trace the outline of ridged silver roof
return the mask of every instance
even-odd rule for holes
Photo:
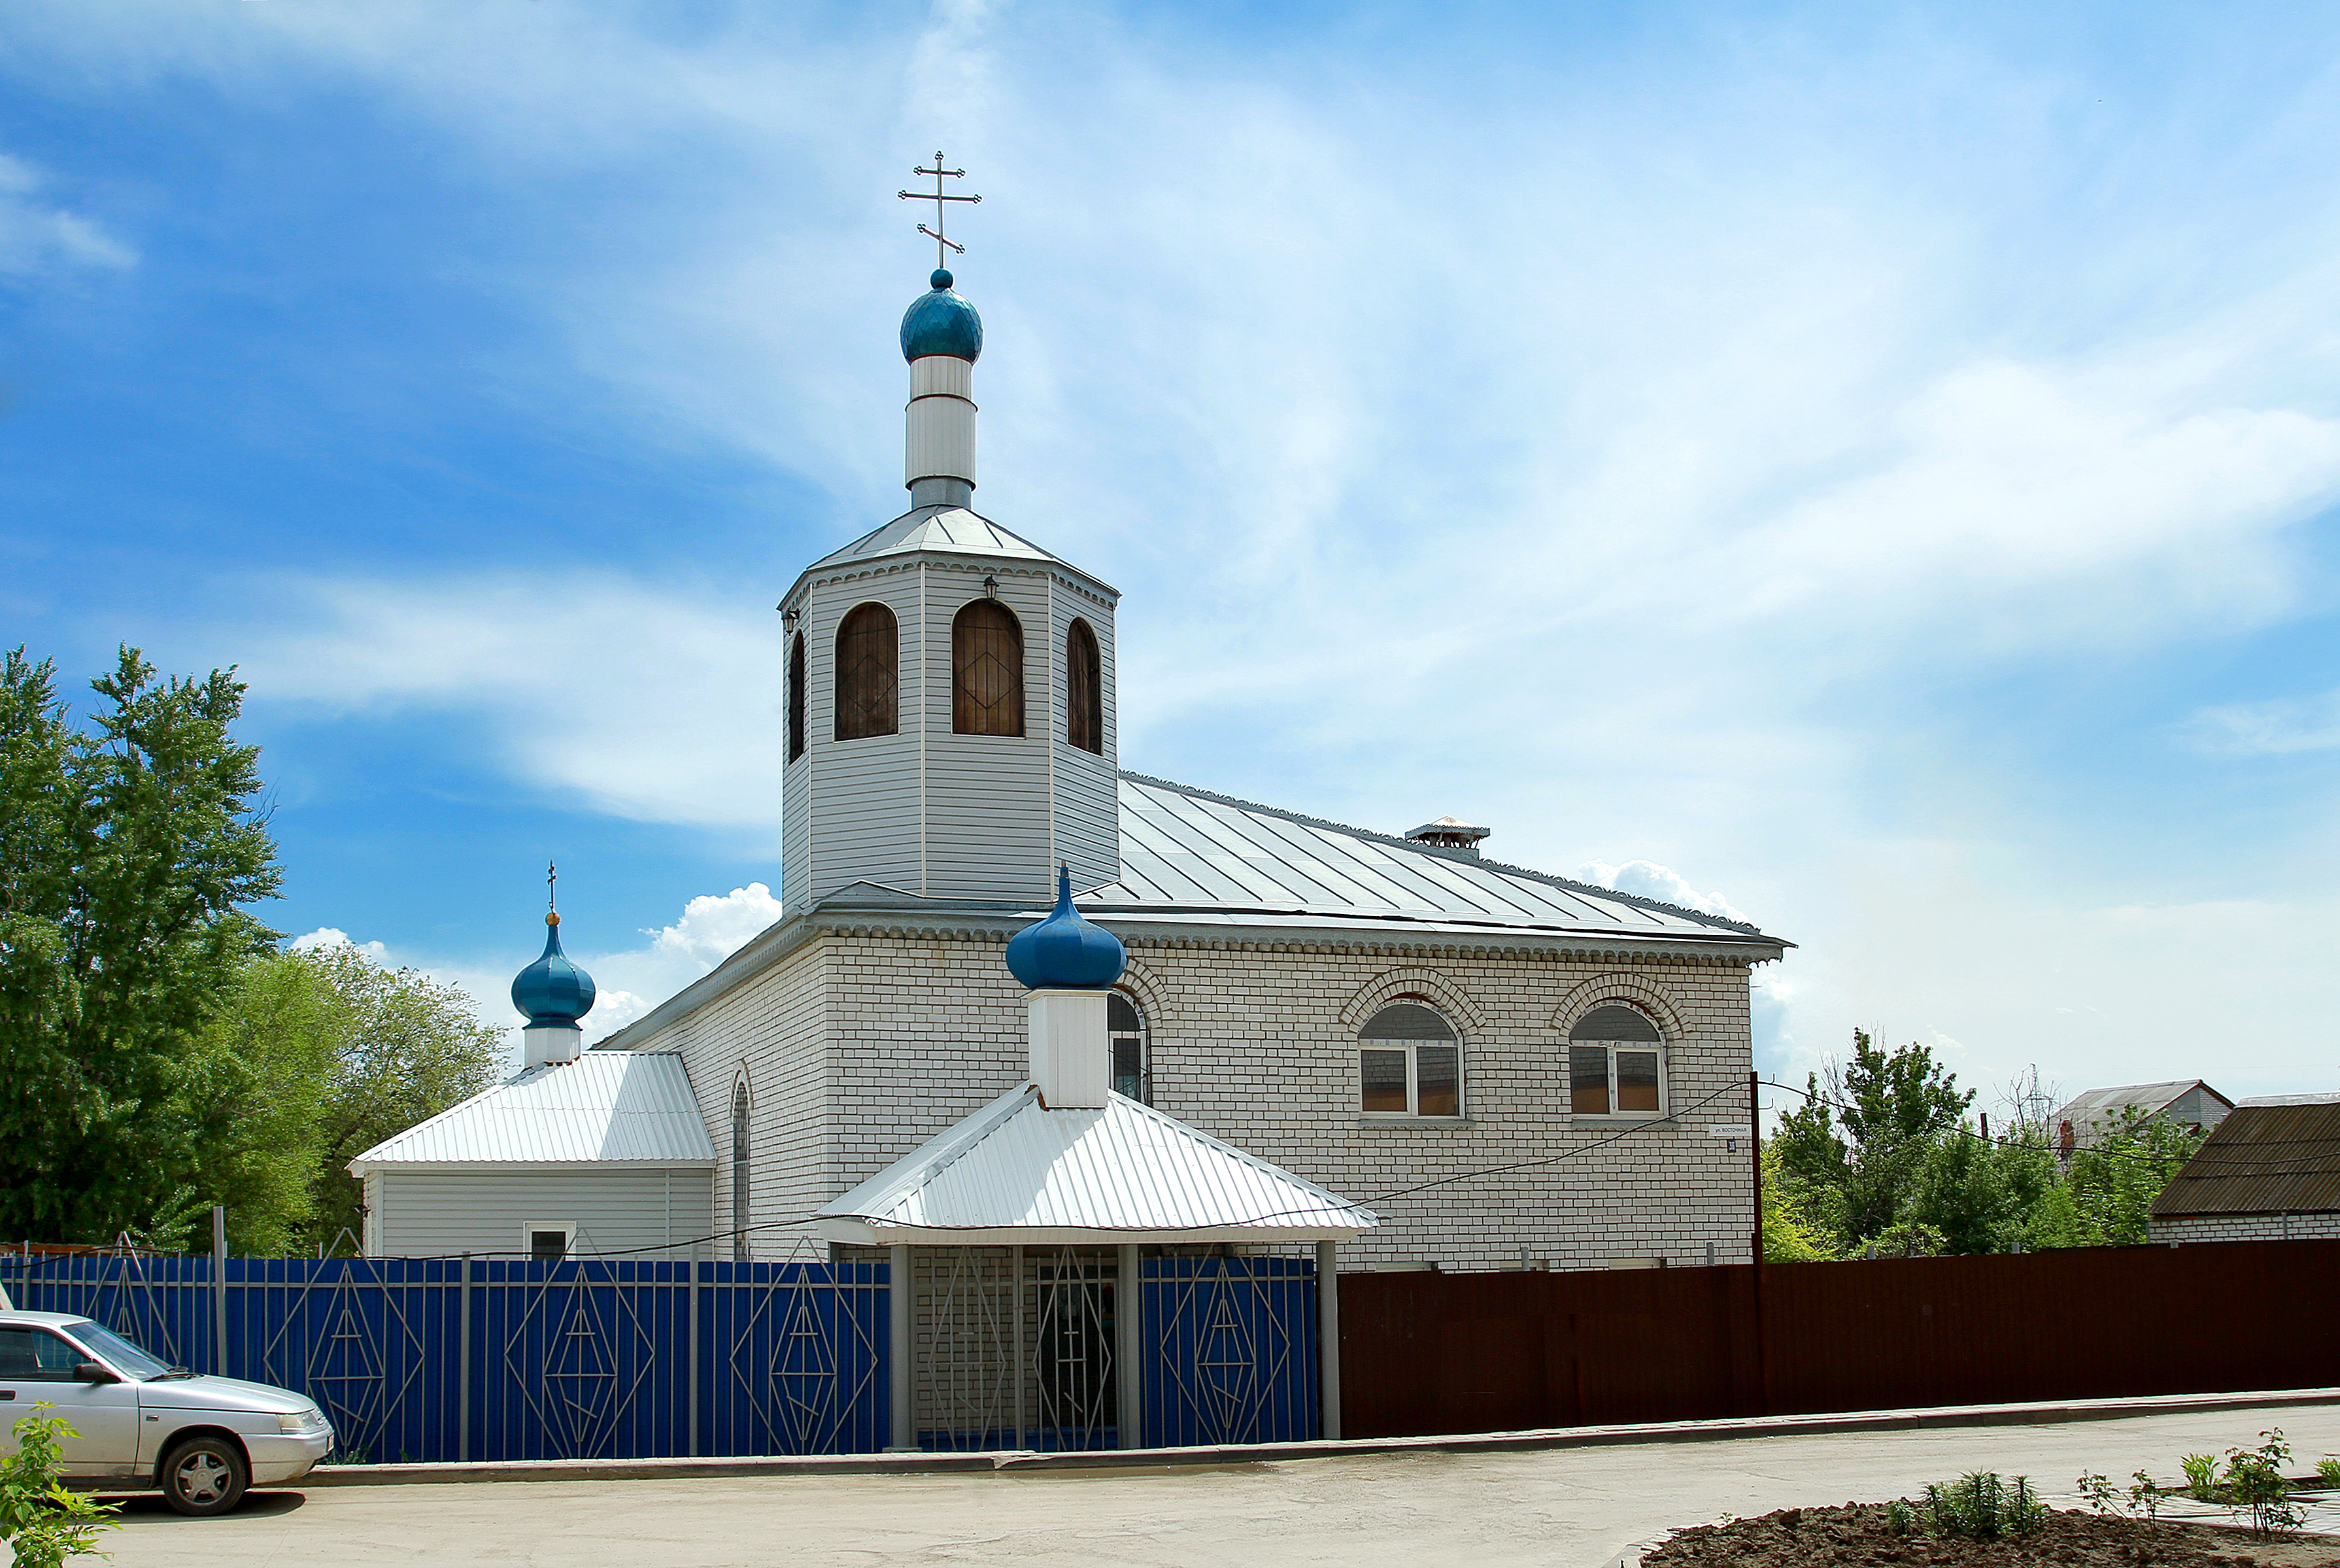
[[[1217,795],[1142,775],[1124,773],[1120,784],[1121,879],[1081,896],[1084,912],[1222,912],[1249,916],[1299,916],[1313,923],[1363,916],[1410,922],[1482,925],[1775,943],[1750,925],[1505,864]]]
[[[918,508],[820,559],[807,570],[808,574],[851,561],[918,551],[960,551],[1058,561],[1059,558],[967,508],[946,505]]]
[[[379,1144],[350,1163],[352,1175],[370,1166],[462,1162],[713,1162],[716,1155],[679,1056],[667,1053],[588,1052],[573,1062],[533,1067]]]
[[[1375,1215],[1138,1102],[1115,1094],[1103,1109],[1047,1109],[1027,1083],[1011,1090],[818,1211],[838,1239],[868,1240],[910,1233],[996,1233],[1062,1240],[1168,1233],[1215,1240],[1233,1232],[1260,1239],[1339,1238],[1378,1224]]]

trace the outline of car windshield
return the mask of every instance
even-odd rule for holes
[[[64,1330],[87,1347],[106,1358],[124,1376],[138,1380],[156,1379],[170,1372],[171,1367],[128,1341],[95,1323],[87,1320],[65,1324]]]

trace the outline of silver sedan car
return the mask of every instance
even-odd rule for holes
[[[62,1440],[61,1476],[73,1489],[95,1491],[162,1490],[173,1509],[194,1515],[218,1514],[234,1507],[250,1484],[281,1484],[303,1476],[332,1452],[333,1430],[312,1399],[279,1387],[174,1368],[88,1318],[68,1314],[0,1310],[0,1454],[15,1451],[14,1422],[38,1403],[48,1402],[79,1435]]]

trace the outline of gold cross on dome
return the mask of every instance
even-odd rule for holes
[[[937,271],[946,264],[945,248],[960,254],[965,254],[965,247],[946,236],[945,203],[955,202],[976,203],[982,200],[979,194],[964,195],[947,194],[942,184],[945,178],[964,178],[965,169],[951,169],[944,167],[944,154],[939,149],[935,155],[935,167],[914,167],[914,174],[933,176],[936,187],[933,193],[901,191],[897,193],[898,198],[934,202],[937,206],[937,225],[931,229],[922,223],[917,225],[917,232],[936,241],[937,245]]]

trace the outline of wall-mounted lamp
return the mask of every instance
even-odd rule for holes
[[[998,594],[998,583],[996,576],[987,575],[983,582],[986,597],[996,600]]]
[[[801,612],[793,607],[783,611],[784,629],[790,633],[794,633]]]

